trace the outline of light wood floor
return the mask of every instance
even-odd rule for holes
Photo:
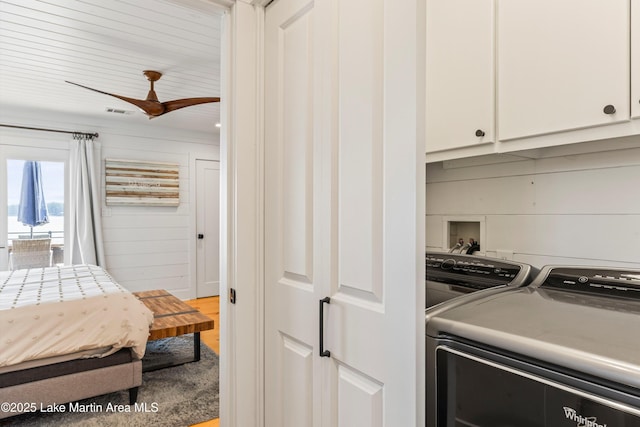
[[[219,324],[220,326],[219,307],[219,297],[214,297],[202,298],[184,301],[186,303],[200,311],[202,313],[214,320],[214,329],[201,332],[201,341],[209,347],[219,354],[220,350],[219,341],[220,333]]]
[[[215,326],[213,330],[205,331],[201,332],[201,341],[206,345],[215,351],[218,355],[220,354],[219,335],[220,316],[219,315],[219,296],[185,301],[186,303],[199,310],[199,311],[213,319]],[[219,419],[214,419],[206,422],[193,425],[192,427],[219,427]]]

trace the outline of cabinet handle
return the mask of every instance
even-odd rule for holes
[[[612,105],[606,105],[603,110],[604,113],[610,115],[615,113],[616,111],[615,107]]]
[[[331,354],[330,351],[324,349],[324,344],[323,340],[324,330],[323,326],[324,322],[324,303],[330,304],[330,297],[325,297],[319,301],[319,353],[320,357],[330,357]]]
[[[485,132],[483,130],[479,129],[477,131],[476,129],[475,135],[478,137],[483,137],[485,136]]]

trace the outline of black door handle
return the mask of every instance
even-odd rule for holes
[[[202,239],[204,238],[204,234],[198,234],[197,237],[198,239]]]
[[[319,301],[319,353],[320,357],[330,357],[331,353],[327,350],[324,350],[324,344],[323,340],[324,330],[323,323],[324,325],[324,303],[330,304],[330,297],[325,297]]]

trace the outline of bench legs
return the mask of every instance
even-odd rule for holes
[[[200,332],[194,332],[193,335],[193,340],[194,350],[192,359],[184,359],[178,360],[174,359],[170,359],[165,362],[161,362],[150,366],[146,366],[143,364],[142,372],[148,372],[166,368],[169,367],[178,366],[187,363],[201,361],[201,347]]]
[[[200,332],[196,332],[193,334],[194,338],[194,360],[192,361],[199,361],[201,357],[201,349]]]

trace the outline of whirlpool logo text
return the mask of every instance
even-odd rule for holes
[[[577,427],[607,427],[607,424],[599,424],[597,421],[597,417],[586,417],[582,415],[578,414],[578,413],[575,409],[568,407],[563,407],[565,416],[568,419],[577,423]]]

